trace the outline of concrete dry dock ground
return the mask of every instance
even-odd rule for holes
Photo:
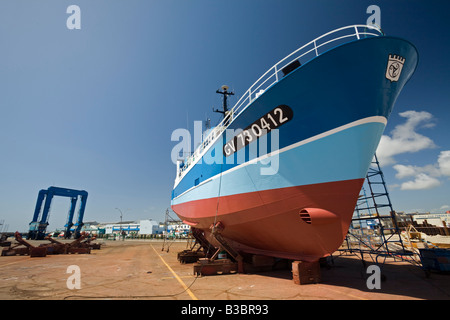
[[[193,276],[193,264],[180,264],[177,260],[177,252],[186,249],[186,242],[171,242],[169,252],[161,251],[162,241],[104,241],[101,250],[94,250],[89,254],[51,255],[41,258],[31,258],[27,256],[18,256],[0,257],[0,299],[23,300],[127,299],[222,300],[264,300],[268,299],[291,300],[308,300],[312,299],[337,300],[373,300],[450,299],[450,275],[432,273],[430,278],[426,278],[424,270],[405,262],[389,262],[381,267],[386,280],[381,283],[381,289],[369,290],[366,285],[366,279],[368,275],[360,260],[354,256],[336,256],[331,269],[321,268],[322,282],[318,284],[300,285],[293,284],[291,270],[281,270],[251,274],[234,274],[198,277]],[[80,277],[81,289],[69,289],[66,282],[73,273],[67,273],[67,268],[72,265],[80,267]]]

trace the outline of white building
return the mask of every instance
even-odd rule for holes
[[[190,230],[190,226],[186,224],[179,222],[172,222],[167,225],[167,233],[170,235],[181,237],[184,237],[188,235]]]
[[[443,222],[445,222],[447,226],[450,226],[450,214],[446,213],[439,214],[431,213],[427,213],[425,214],[416,214],[412,215],[413,220],[417,222],[418,224],[422,224],[426,220],[428,224],[434,225],[438,227],[442,227],[443,226]]]
[[[159,227],[159,223],[155,221],[146,219],[148,220],[130,221],[124,221],[121,223],[111,223],[105,224],[105,234],[119,234],[124,231],[127,234],[133,233],[137,235],[141,235],[162,234],[163,230]]]
[[[159,223],[155,221],[151,220],[140,220],[140,232],[139,232],[141,235],[146,234],[146,235],[153,234],[160,234],[163,232],[162,231],[159,226]]]

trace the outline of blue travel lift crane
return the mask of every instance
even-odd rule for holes
[[[70,238],[71,234],[71,229],[74,224],[72,223],[78,197],[81,197],[81,203],[78,213],[77,221],[75,224],[75,231],[74,238],[77,239],[81,236],[81,229],[83,225],[83,220],[88,194],[85,190],[77,190],[55,187],[51,186],[47,190],[43,189],[39,191],[33,218],[29,225],[30,225],[28,239],[39,240],[44,240],[46,229],[48,225],[49,209],[50,211],[51,202],[54,196],[62,196],[71,198],[71,205],[68,216],[67,223],[64,225],[65,229],[65,238]],[[39,221],[42,204],[45,198],[45,202],[41,218]]]

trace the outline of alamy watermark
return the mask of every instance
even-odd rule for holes
[[[375,265],[371,265],[367,268],[366,273],[371,275],[367,278],[366,283],[367,288],[371,290],[376,289],[381,289],[381,270],[379,266]]]
[[[81,289],[81,271],[79,266],[77,265],[71,265],[67,267],[66,273],[71,274],[68,278],[66,282],[66,284],[67,288],[71,290],[76,289]]]
[[[372,14],[367,18],[366,23],[367,25],[371,25],[382,28],[381,27],[381,10],[379,6],[375,5],[370,5],[369,7],[368,5],[366,12],[368,14]]]
[[[186,129],[180,128],[173,131],[170,140],[179,142],[172,148],[171,155],[172,162],[178,166],[181,170],[195,164],[219,165],[226,164],[242,164],[248,162],[252,165],[255,164],[261,165],[260,170],[260,175],[272,175],[277,173],[279,168],[279,129],[270,129],[270,137],[268,135],[269,129],[255,124],[249,128],[245,129],[226,129],[222,132],[218,131],[215,133],[212,131],[205,133],[213,133],[206,136],[202,133],[202,121],[194,121],[194,135],[193,140],[190,132]],[[192,145],[196,147],[194,151]]]
[[[80,30],[81,28],[81,10],[79,6],[77,5],[71,5],[67,7],[66,12],[66,13],[71,15],[66,19],[66,26],[69,30],[73,30],[75,29]]]

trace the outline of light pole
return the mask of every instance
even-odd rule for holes
[[[116,207],[115,209],[117,209],[120,213],[120,224],[119,237],[122,236],[122,219],[123,215],[121,210],[120,209]],[[124,238],[123,236],[123,240],[124,242]]]

